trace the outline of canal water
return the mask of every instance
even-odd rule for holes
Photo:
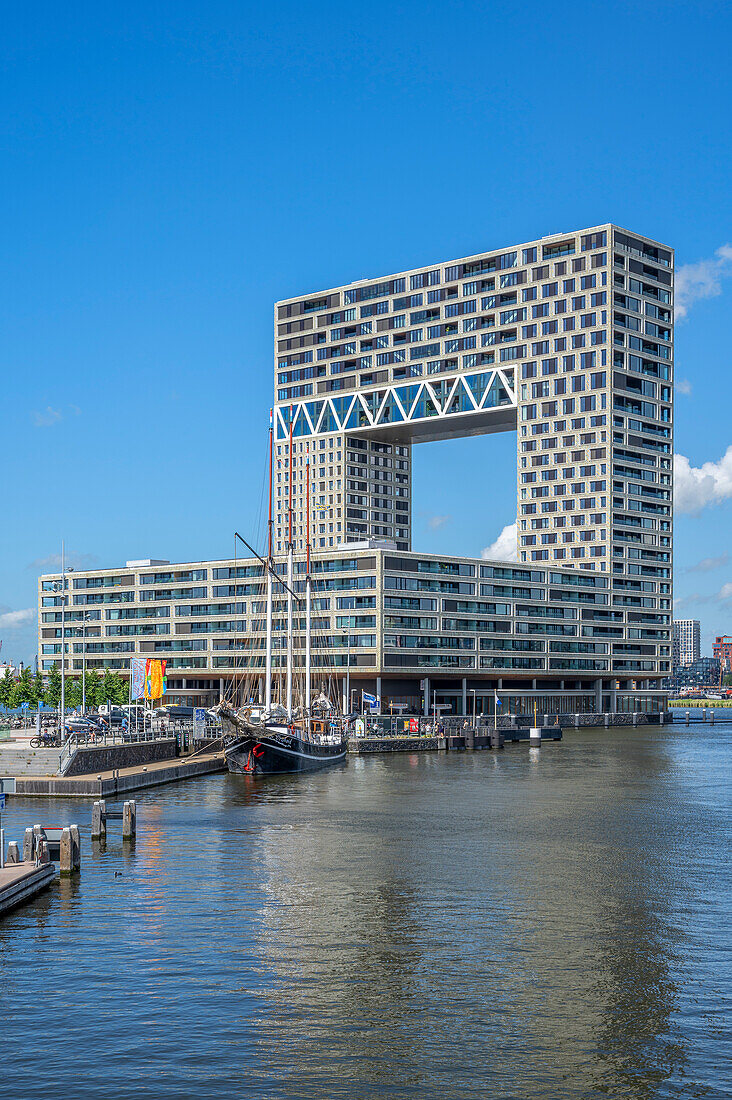
[[[138,799],[138,836],[134,848],[123,847],[116,822],[103,849],[89,841],[91,805],[77,801],[10,800],[3,824],[19,839],[26,824],[79,822],[82,827],[82,873],[0,923],[0,1084],[5,1095],[23,1098],[393,1098],[679,1098],[731,1096],[732,1032],[730,1025],[730,788],[732,724],[719,719],[714,727],[569,732],[561,744],[508,746],[502,753],[400,755],[350,760],[343,768],[306,777],[257,781],[222,775],[158,789]]]

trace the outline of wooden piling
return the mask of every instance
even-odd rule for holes
[[[18,843],[13,841],[8,844],[7,864],[16,864],[20,863],[20,853]]]
[[[80,870],[81,862],[80,835],[78,824],[71,824],[70,829],[72,844],[72,868],[75,872]]]
[[[70,875],[73,871],[73,841],[70,828],[66,826],[61,832],[59,859],[60,874],[63,876]]]
[[[23,863],[32,863],[34,859],[34,831],[31,827],[25,829],[23,844]]]
[[[91,837],[93,839],[101,840],[106,839],[106,804],[104,800],[98,800],[93,803]]]
[[[123,809],[122,826],[122,836],[123,840],[134,840],[136,833],[136,804],[135,800],[124,801]]]

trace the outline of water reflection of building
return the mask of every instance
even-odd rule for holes
[[[327,1057],[327,1046],[357,1088],[399,1081],[440,1095],[526,1096],[525,1088],[551,1089],[553,1096],[611,1095],[650,1100],[656,1087],[682,1067],[685,1052],[673,1036],[678,946],[672,919],[684,878],[677,873],[675,841],[663,827],[671,762],[662,743],[641,741],[635,748],[626,737],[616,752],[595,754],[594,766],[579,773],[549,748],[533,763],[523,748],[495,754],[356,762],[301,800],[296,789],[284,793],[276,820],[257,834],[253,861],[261,868],[264,902],[258,915],[257,953],[270,977],[266,1014],[257,1022],[261,1053],[278,1061],[284,1043],[296,1063],[313,1067]]]

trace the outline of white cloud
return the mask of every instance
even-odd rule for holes
[[[675,313],[677,320],[685,317],[690,307],[694,302],[721,294],[721,281],[732,274],[732,245],[726,243],[716,251],[714,257],[694,263],[683,265],[677,269],[675,281]]]
[[[436,530],[448,523],[451,518],[451,515],[438,515],[428,518],[428,525],[432,530]]]
[[[712,557],[704,558],[694,565],[687,567],[684,571],[687,573],[704,573],[714,571],[726,565],[729,560],[729,554],[726,552],[717,557]]]
[[[31,415],[35,427],[47,427],[51,426],[59,421],[64,417],[60,410],[47,406],[45,410],[39,411],[35,410]]]
[[[9,630],[21,627],[30,622],[35,618],[36,612],[34,607],[21,610],[13,611],[7,611],[0,614],[0,629]]]
[[[674,455],[674,499],[677,513],[697,514],[708,505],[719,503],[732,497],[732,444],[718,462],[706,462],[700,467],[692,467],[687,457],[678,454]]]
[[[732,599],[732,582],[726,582],[716,595],[715,600],[720,602],[724,602]]]
[[[504,527],[497,539],[491,544],[482,550],[481,557],[486,560],[505,561],[518,561],[517,546],[517,527],[514,523]]]
[[[686,395],[690,395],[692,391],[692,385],[688,380],[682,379],[677,379],[675,382],[675,389],[678,394]]]

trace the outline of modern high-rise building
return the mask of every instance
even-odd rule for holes
[[[290,490],[287,467],[289,432],[294,440],[292,499],[294,536],[301,548],[305,538],[304,470],[308,452],[314,474],[315,548],[329,548],[367,537],[394,538],[398,549],[411,549],[411,451],[414,444],[509,430],[517,436],[517,552],[521,562],[547,562],[609,572],[617,593],[640,598],[621,605],[643,607],[643,593],[653,593],[655,610],[671,609],[672,475],[673,252],[650,240],[606,224],[281,301],[275,306],[276,545],[285,548]]]
[[[674,668],[686,667],[699,659],[701,655],[700,632],[700,621],[695,619],[673,620],[673,664]]]
[[[314,563],[317,628],[325,637],[313,666],[334,669],[344,679],[394,702],[445,702],[463,714],[470,694],[487,699],[498,689],[520,710],[536,703],[543,710],[664,709],[661,682],[672,670],[673,250],[608,223],[287,299],[275,305],[274,552],[284,558],[290,523],[301,587],[307,530],[307,463],[311,470],[309,523]],[[66,627],[76,670],[78,645],[93,647],[95,666],[125,668],[131,654],[170,655],[169,684],[178,697],[208,702],[238,669],[263,666],[262,568],[253,560],[182,564],[130,563],[123,569],[73,574],[72,621]],[[514,431],[517,445],[516,553],[509,563],[417,553],[412,548],[412,448],[445,439]],[[45,668],[70,650],[61,637],[55,577],[40,578],[39,645]],[[465,471],[474,509],[488,503],[489,483],[483,467]],[[85,641],[78,641],[84,614],[94,615]]]

